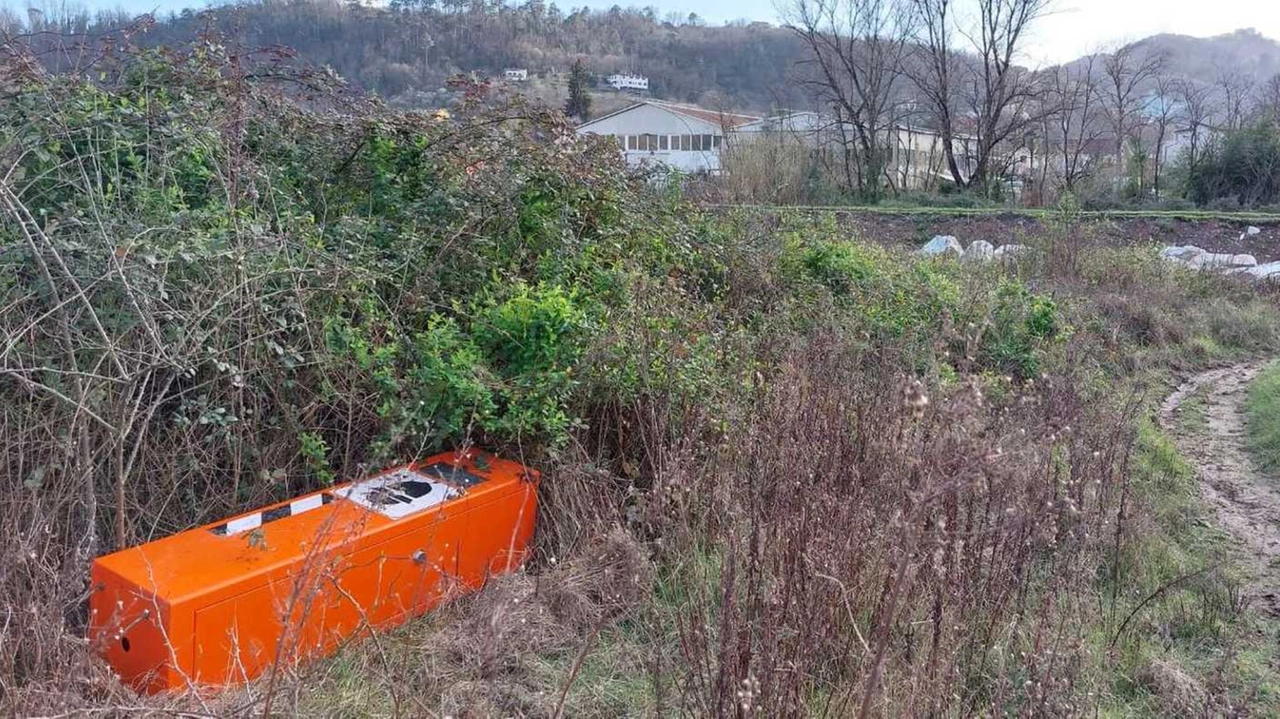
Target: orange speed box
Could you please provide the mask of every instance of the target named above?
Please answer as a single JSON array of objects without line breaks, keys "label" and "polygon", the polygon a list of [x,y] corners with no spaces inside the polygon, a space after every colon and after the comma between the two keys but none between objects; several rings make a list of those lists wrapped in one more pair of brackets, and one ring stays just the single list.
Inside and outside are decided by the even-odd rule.
[{"label": "orange speed box", "polygon": [[453,593],[477,589],[491,575],[519,568],[528,554],[535,519],[537,473],[521,465],[474,451],[441,454],[370,477],[101,557],[91,567],[89,640],[125,682],[148,692],[245,682],[277,666],[329,653],[346,639],[396,624],[428,610]]}]

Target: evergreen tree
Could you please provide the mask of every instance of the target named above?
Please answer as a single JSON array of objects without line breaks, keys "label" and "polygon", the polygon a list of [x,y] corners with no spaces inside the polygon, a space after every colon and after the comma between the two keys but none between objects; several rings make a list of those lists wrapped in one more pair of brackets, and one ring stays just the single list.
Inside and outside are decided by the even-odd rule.
[{"label": "evergreen tree", "polygon": [[580,122],[590,119],[591,105],[591,97],[588,90],[588,73],[581,59],[577,59],[572,66],[568,82],[568,90],[569,96],[564,109],[567,116],[579,118]]}]

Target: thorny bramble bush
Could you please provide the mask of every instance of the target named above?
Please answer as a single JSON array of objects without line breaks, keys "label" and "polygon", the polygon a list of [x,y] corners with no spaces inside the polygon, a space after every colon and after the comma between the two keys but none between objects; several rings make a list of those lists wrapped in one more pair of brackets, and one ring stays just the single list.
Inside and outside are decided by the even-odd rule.
[{"label": "thorny bramble bush", "polygon": [[[1080,253],[1065,277],[1031,275],[1024,266],[978,269],[854,243],[833,225],[794,218],[763,225],[743,217],[706,216],[671,195],[658,195],[624,172],[610,145],[577,138],[557,113],[547,113],[481,84],[459,84],[466,99],[449,113],[400,113],[269,51],[243,51],[210,36],[188,49],[145,51],[113,43],[86,49],[93,80],[42,73],[18,41],[0,52],[0,475],[5,479],[0,692],[13,712],[138,706],[92,657],[82,638],[86,565],[97,554],[292,495],[393,461],[474,442],[546,468],[536,570],[463,605],[472,655],[457,636],[444,642],[443,675],[477,690],[441,700],[452,712],[711,715],[1071,714],[1098,703],[1104,661],[1089,639],[1135,601],[1118,557],[1131,551],[1124,529],[1143,503],[1126,500],[1126,470],[1139,403],[1106,378],[1141,365],[1129,356],[1136,343],[1176,352],[1202,339],[1213,351],[1272,347],[1275,333],[1259,339],[1242,326],[1275,323],[1256,295],[1239,289],[1183,334],[1147,331],[1126,298],[1100,313],[1079,299]],[[281,711],[309,711],[307,687],[331,687],[333,670],[230,693],[212,708],[203,697],[167,697],[148,705],[248,713],[269,705]],[[358,711],[415,712],[393,681],[438,643],[407,638],[401,653],[371,641],[382,681]],[[644,688],[615,703],[594,698],[579,671],[603,678],[630,670],[596,665],[594,643],[644,674]],[[1161,298],[1191,305],[1186,278],[1164,277]],[[1127,298],[1133,289],[1106,275],[1090,286]],[[516,617],[503,597],[551,613]]]},{"label": "thorny bramble bush", "polygon": [[91,48],[93,80],[47,75],[14,42],[5,47],[6,101],[0,105],[0,305],[5,308],[0,356],[0,465],[13,493],[5,506],[6,548],[20,562],[6,576],[6,607],[23,607],[6,637],[48,637],[4,651],[4,686],[13,689],[55,681],[68,664],[61,650],[82,631],[85,570],[92,556],[356,474],[364,468],[475,440],[531,454],[561,446],[568,436],[575,366],[606,301],[622,285],[616,265],[629,256],[619,199],[627,181],[610,156],[577,139],[561,119],[479,85],[461,83],[467,99],[450,113],[394,113],[270,52],[237,50],[210,36],[188,49],[147,51],[113,45]]}]

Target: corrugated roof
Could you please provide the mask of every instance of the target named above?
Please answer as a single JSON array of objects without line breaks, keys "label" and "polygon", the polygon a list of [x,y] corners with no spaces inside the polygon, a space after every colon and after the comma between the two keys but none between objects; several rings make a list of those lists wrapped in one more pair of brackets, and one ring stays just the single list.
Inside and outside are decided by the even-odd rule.
[{"label": "corrugated roof", "polygon": [[581,128],[597,123],[605,119],[624,113],[641,106],[649,105],[703,122],[734,128],[761,119],[754,116],[712,110],[690,105],[685,105],[655,100],[644,100],[630,105],[626,107],[593,119],[579,126]]},{"label": "corrugated roof", "polygon": [[650,100],[646,103],[680,114],[704,121],[729,127],[735,127],[759,120],[759,117],[707,109],[691,105],[684,105],[660,101]]}]

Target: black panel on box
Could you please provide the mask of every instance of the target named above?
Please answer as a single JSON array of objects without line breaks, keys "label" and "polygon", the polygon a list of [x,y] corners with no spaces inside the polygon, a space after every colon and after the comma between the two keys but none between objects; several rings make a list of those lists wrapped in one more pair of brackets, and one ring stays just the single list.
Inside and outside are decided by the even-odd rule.
[{"label": "black panel on box", "polygon": [[407,480],[375,489],[370,493],[370,497],[376,505],[383,506],[394,504],[410,504],[414,500],[427,495],[433,490],[430,482],[424,481]]},{"label": "black panel on box", "polygon": [[487,479],[450,464],[437,462],[420,469],[419,471],[431,477],[440,479],[455,486],[467,488],[486,481]]}]

